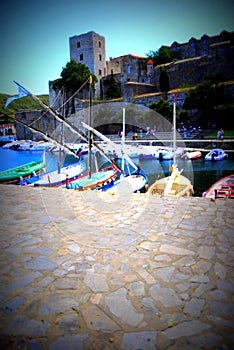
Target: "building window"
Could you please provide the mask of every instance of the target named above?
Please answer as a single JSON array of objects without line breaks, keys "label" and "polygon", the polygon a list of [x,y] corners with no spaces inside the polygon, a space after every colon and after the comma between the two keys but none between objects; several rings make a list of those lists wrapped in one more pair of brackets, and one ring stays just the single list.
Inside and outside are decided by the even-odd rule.
[{"label": "building window", "polygon": [[83,54],[80,54],[80,61],[83,61]]},{"label": "building window", "polygon": [[99,61],[102,61],[102,55],[100,53],[99,57]]},{"label": "building window", "polygon": [[127,68],[127,73],[130,74],[131,72],[131,68],[129,64]]},{"label": "building window", "polygon": [[191,57],[195,57],[195,55],[193,51],[191,54]]},{"label": "building window", "polygon": [[193,41],[191,43],[192,48],[193,46],[194,48],[194,44],[195,45]]},{"label": "building window", "polygon": [[81,44],[80,46],[80,42],[77,42],[77,48],[80,48]]},{"label": "building window", "polygon": [[102,70],[99,69],[99,76],[102,76]]},{"label": "building window", "polygon": [[100,40],[98,43],[99,48],[103,47],[102,46],[102,44]]},{"label": "building window", "polygon": [[207,56],[207,50],[203,50],[203,56]]}]

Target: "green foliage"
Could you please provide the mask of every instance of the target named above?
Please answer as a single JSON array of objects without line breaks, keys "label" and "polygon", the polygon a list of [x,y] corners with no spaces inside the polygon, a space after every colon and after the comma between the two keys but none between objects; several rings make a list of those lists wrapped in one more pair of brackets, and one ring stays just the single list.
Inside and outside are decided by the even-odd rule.
[{"label": "green foliage", "polygon": [[[205,125],[209,122],[220,124],[222,115],[226,119],[227,109],[230,111],[230,108],[226,108],[229,102],[226,94],[225,93],[224,85],[220,83],[221,75],[208,75],[205,80],[194,89],[190,90],[189,94],[186,96],[183,107],[186,110],[196,110],[199,112],[200,122],[201,124]],[[226,125],[227,120],[224,121]]]},{"label": "green foliage", "polygon": [[121,97],[121,93],[120,88],[118,82],[113,73],[112,73],[110,77],[106,79],[105,79],[104,83],[106,91],[106,93],[105,94],[107,99],[112,99]]},{"label": "green foliage", "polygon": [[164,92],[168,92],[170,89],[169,78],[166,70],[165,67],[161,67],[160,70],[160,75],[159,79],[160,91]]},{"label": "green foliage", "polygon": [[175,59],[176,59],[176,55],[174,51],[164,46],[162,46],[156,51],[150,50],[148,54],[145,55],[148,57],[148,58],[153,60],[155,66],[171,62]]},{"label": "green foliage", "polygon": [[[11,95],[4,94],[0,94],[0,122],[3,123],[10,123],[14,122],[15,114],[15,112],[26,110],[35,110],[42,109],[41,105],[34,100],[30,97],[23,97],[19,99],[17,99],[13,101],[8,105],[6,109],[4,109],[4,106],[7,99]],[[42,95],[38,97],[49,106],[49,99],[48,95]]]},{"label": "green foliage", "polygon": [[167,100],[162,99],[158,101],[160,102],[154,102],[149,105],[149,108],[157,112],[166,118],[170,121],[172,121],[172,109],[169,104]]},{"label": "green foliage", "polygon": [[[67,63],[65,69],[64,67],[60,75],[62,77],[61,78],[54,81],[53,86],[54,89],[60,89],[65,86],[66,93],[71,95],[73,94],[89,79],[90,75],[92,75],[93,83],[95,83],[98,81],[96,76],[92,74],[91,73],[88,67],[81,63],[79,63],[72,59],[71,61]],[[88,85],[87,85],[83,88],[87,89]]]}]

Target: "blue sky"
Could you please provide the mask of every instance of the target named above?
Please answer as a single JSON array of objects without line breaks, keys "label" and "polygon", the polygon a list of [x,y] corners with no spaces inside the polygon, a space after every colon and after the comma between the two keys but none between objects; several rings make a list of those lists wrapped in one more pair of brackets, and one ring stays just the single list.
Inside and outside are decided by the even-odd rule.
[{"label": "blue sky", "polygon": [[106,59],[130,53],[135,55],[144,56],[151,50],[157,50],[163,45],[171,45],[174,41],[181,42],[186,42],[192,37],[199,39],[203,34],[215,35],[224,30],[234,31],[234,2],[230,0],[196,0],[192,1],[184,0],[98,0],[81,1],[77,0],[14,0],[9,7],[9,1],[4,0],[1,2],[0,21],[1,38],[0,43],[1,54],[0,75],[0,93],[17,94],[17,88],[13,81],[17,81],[34,94],[48,94],[48,81],[59,78],[62,69],[70,59],[69,46],[69,37],[87,32],[92,30],[106,37]]}]

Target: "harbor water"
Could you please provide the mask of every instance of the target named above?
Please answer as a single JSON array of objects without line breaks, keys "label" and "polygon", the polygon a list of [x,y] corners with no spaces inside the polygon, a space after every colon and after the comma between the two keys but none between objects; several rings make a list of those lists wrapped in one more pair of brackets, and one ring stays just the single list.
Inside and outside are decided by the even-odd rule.
[{"label": "harbor water", "polygon": [[[228,159],[213,162],[204,160],[204,157],[199,159],[192,160],[177,159],[177,162],[179,170],[183,169],[183,175],[190,179],[194,187],[194,195],[200,197],[204,191],[205,191],[216,181],[223,177],[234,173],[234,160],[232,154],[229,154]],[[42,151],[20,151],[0,148],[0,171],[15,167],[33,161],[38,161],[42,159]],[[154,159],[142,159],[137,157],[131,159],[137,164],[138,164],[148,177],[150,186],[156,179],[169,175],[169,167],[172,161],[166,160],[161,161]],[[49,152],[48,150],[45,154],[46,160],[46,171],[56,170],[58,162],[58,152]],[[69,164],[77,161],[77,158],[63,154],[62,153],[61,166],[65,166]],[[97,162],[99,167],[103,165],[106,161],[106,159],[99,155],[97,158]],[[84,162],[87,162],[87,154],[82,157]],[[95,169],[95,164],[93,164],[93,169]]]}]

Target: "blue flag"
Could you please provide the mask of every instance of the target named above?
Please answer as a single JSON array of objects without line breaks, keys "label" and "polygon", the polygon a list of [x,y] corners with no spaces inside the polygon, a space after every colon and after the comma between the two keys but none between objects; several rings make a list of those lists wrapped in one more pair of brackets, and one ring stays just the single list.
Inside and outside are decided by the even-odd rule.
[{"label": "blue flag", "polygon": [[8,98],[5,103],[4,108],[4,109],[8,107],[7,106],[14,100],[17,99],[27,96],[31,95],[30,94],[30,93],[22,87],[22,86],[15,82],[18,86],[18,95],[15,95]]}]

